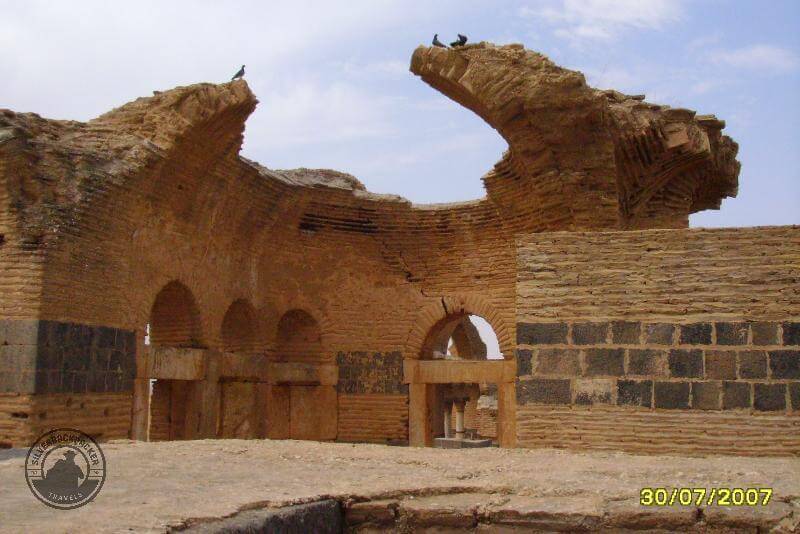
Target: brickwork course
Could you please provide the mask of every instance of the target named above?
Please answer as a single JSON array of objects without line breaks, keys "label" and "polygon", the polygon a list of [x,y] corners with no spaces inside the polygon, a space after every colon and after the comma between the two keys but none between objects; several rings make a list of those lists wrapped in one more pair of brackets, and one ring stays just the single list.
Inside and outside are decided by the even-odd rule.
[{"label": "brickwork course", "polygon": [[[481,117],[507,140],[509,149],[484,177],[486,196],[470,202],[420,206],[396,196],[372,194],[352,175],[325,169],[274,170],[239,156],[246,120],[259,103],[245,81],[180,87],[135,100],[86,123],[44,119],[34,114],[0,110],[0,445],[25,445],[50,428],[73,425],[101,439],[284,438],[429,445],[440,430],[445,390],[451,384],[473,384],[494,392],[497,408],[469,409],[469,423],[504,447],[612,448],[642,452],[800,455],[800,227],[688,229],[689,214],[717,207],[738,189],[737,147],[717,117],[645,102],[644,97],[588,87],[581,73],[564,69],[520,45],[477,44],[453,49],[419,47],[411,56],[411,73]],[[496,332],[504,360],[488,360],[464,321],[470,314],[485,318]],[[458,344],[449,360],[435,357],[450,336]]]}]

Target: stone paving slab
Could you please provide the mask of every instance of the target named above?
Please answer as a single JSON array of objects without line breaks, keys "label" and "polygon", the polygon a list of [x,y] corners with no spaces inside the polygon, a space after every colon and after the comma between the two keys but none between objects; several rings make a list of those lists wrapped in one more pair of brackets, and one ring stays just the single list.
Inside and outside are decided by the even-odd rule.
[{"label": "stone paving slab", "polygon": [[[392,519],[411,526],[415,516],[435,524],[435,510],[449,510],[447,517],[463,531],[485,531],[488,525],[510,531],[549,525],[615,525],[620,529],[651,528],[681,530],[736,529],[793,531],[800,522],[800,458],[774,458],[638,456],[615,452],[579,453],[548,449],[533,450],[483,449],[451,450],[292,441],[254,440],[206,440],[158,443],[118,442],[102,444],[108,464],[108,480],[96,500],[77,510],[61,511],[46,507],[33,497],[25,482],[22,457],[0,459],[0,532],[157,532],[232,516],[242,511],[337,499],[353,522],[368,522],[373,513],[387,529]],[[711,507],[644,508],[637,503],[641,487],[774,487],[772,504],[759,509]]]}]

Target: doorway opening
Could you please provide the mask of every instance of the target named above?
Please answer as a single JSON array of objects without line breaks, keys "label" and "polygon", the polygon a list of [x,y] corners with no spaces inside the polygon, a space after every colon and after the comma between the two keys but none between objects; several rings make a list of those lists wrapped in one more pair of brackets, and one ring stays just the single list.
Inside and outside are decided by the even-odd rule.
[{"label": "doorway opening", "polygon": [[[157,296],[151,309],[150,320],[147,326],[145,343],[152,349],[167,348],[202,348],[201,333],[201,318],[194,297],[189,289],[179,281],[173,281],[164,286]],[[193,381],[187,380],[156,379],[151,381],[151,391],[149,437],[150,441],[159,441],[187,439],[190,433],[187,428],[192,424],[186,420],[196,412],[193,408],[195,403]]]},{"label": "doorway opening", "polygon": [[[498,411],[497,388],[494,374],[489,372],[490,366],[464,366],[460,364],[471,362],[494,362],[503,360],[497,336],[490,324],[480,316],[466,313],[457,313],[444,318],[432,328],[423,346],[421,360],[442,362],[440,375],[461,376],[453,381],[439,381],[428,385],[428,415],[430,434],[426,441],[440,447],[459,448],[498,445]],[[462,373],[452,373],[446,370],[450,363],[467,371]]]}]

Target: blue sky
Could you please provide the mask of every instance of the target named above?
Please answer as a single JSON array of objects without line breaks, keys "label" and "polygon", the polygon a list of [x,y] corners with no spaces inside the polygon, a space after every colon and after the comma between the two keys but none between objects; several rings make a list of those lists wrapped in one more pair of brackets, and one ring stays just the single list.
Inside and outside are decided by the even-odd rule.
[{"label": "blue sky", "polygon": [[25,2],[0,0],[0,73],[0,107],[36,112],[47,117],[87,120],[115,106],[157,90],[204,81],[224,82],[245,62],[248,80],[261,102],[248,123],[243,154],[271,168],[326,167],[353,173],[372,191],[399,194],[419,203],[459,201],[483,196],[481,177],[499,158],[506,142],[480,119],[433,90],[407,71],[411,52],[438,32],[444,41],[452,40],[457,32],[466,33],[472,41],[521,42],[566,67],[584,71],[591,85],[647,95],[647,100],[715,114],[727,122],[726,132],[739,142],[742,167],[739,198],[726,200],[720,210],[693,215],[692,226],[741,226],[800,223],[800,5],[799,1],[643,0],[441,1],[437,2],[358,0],[343,2],[191,2],[119,1]]}]

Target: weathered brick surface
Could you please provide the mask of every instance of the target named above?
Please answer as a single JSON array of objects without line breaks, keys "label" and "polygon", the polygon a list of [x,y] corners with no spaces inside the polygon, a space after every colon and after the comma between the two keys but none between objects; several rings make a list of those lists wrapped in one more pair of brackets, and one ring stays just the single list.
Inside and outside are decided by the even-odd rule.
[{"label": "weathered brick surface", "polygon": [[[597,376],[614,383],[613,407],[607,417],[629,428],[651,424],[662,414],[671,413],[677,422],[681,417],[724,418],[719,431],[724,433],[735,427],[731,442],[745,435],[736,450],[756,451],[752,427],[773,428],[764,435],[779,436],[771,447],[793,455],[800,451],[793,443],[795,413],[792,395],[800,381],[796,375],[792,329],[787,327],[800,313],[800,294],[787,288],[796,285],[800,255],[800,231],[793,229],[757,229],[695,230],[671,232],[572,234],[562,242],[554,236],[528,236],[519,241],[519,266],[525,266],[525,259],[539,265],[541,257],[556,261],[560,269],[539,278],[523,268],[517,281],[518,322],[553,322],[555,317],[570,327],[570,343],[552,344],[559,350],[581,349],[584,376]],[[600,351],[624,350],[624,374],[593,375],[600,359],[592,357]],[[558,421],[582,421],[576,410],[597,411],[589,395],[579,393],[576,381],[571,410],[559,414]],[[699,444],[708,439],[701,424],[688,428],[678,424],[662,431],[675,439]],[[599,445],[614,440],[615,425],[611,424],[605,430],[582,431],[582,438]],[[609,338],[589,344],[585,325],[610,323]],[[523,418],[539,410],[519,408],[518,428],[535,428],[536,423]],[[523,430],[519,438],[545,444],[549,440],[527,434]],[[779,400],[781,389],[786,399],[782,405]],[[771,416],[761,419],[754,411]]]}]

